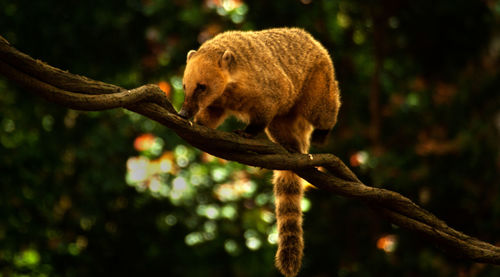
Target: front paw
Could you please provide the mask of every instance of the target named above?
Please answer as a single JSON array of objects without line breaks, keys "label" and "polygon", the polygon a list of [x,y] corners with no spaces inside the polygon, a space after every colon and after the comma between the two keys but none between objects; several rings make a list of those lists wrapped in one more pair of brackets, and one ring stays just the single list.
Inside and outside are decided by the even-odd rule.
[{"label": "front paw", "polygon": [[256,135],[245,132],[245,130],[236,130],[232,132],[234,133],[241,136],[245,138],[251,138],[256,137],[254,136]]}]

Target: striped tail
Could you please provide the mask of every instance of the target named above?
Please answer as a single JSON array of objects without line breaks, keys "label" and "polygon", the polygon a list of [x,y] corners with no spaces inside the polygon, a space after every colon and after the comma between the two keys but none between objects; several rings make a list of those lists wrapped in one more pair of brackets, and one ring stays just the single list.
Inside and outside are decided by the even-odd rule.
[{"label": "striped tail", "polygon": [[278,249],[275,262],[277,267],[284,276],[291,277],[296,276],[301,266],[304,244],[303,239],[301,202],[303,194],[303,189],[300,177],[290,171],[274,171],[274,177],[273,181],[276,207],[276,214],[278,230]]}]

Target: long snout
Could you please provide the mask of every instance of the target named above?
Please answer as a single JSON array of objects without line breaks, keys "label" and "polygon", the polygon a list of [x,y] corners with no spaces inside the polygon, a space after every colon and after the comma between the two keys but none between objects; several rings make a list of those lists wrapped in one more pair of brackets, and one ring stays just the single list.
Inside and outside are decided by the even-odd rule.
[{"label": "long snout", "polygon": [[187,101],[185,100],[181,109],[179,112],[179,115],[184,118],[187,119],[189,119],[193,117],[198,111],[198,105],[197,105],[191,101]]}]

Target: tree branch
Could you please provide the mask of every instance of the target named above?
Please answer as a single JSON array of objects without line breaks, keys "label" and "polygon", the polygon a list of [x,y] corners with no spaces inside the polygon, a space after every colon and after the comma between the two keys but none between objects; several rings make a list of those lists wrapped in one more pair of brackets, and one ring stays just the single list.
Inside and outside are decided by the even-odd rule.
[{"label": "tree branch", "polygon": [[[359,200],[368,204],[395,224],[423,235],[433,240],[441,247],[449,250],[455,256],[473,261],[495,264],[500,264],[500,248],[464,234],[449,227],[446,223],[400,194],[384,189],[365,186],[339,158],[331,154],[291,154],[282,147],[267,140],[249,139],[230,133],[223,132],[195,124],[179,117],[161,89],[155,85],[146,85],[130,90],[66,72],[34,59],[16,50],[4,39],[0,36],[0,73],[21,86],[40,95],[48,100],[69,108],[81,110],[99,110],[123,107],[152,119],[175,131],[178,135],[194,146],[215,156],[249,165],[278,170],[291,170],[320,189]],[[322,165],[328,172],[321,172],[315,168]]]}]

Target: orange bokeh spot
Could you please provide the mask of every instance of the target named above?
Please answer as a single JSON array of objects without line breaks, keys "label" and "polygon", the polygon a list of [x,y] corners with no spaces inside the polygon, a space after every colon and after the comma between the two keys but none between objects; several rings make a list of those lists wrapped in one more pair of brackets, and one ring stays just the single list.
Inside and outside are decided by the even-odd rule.
[{"label": "orange bokeh spot", "polygon": [[169,97],[170,96],[171,88],[170,84],[168,82],[164,81],[160,81],[158,84],[158,85],[162,91],[164,91],[167,97]]},{"label": "orange bokeh spot", "polygon": [[350,156],[349,161],[352,167],[358,167],[366,163],[367,162],[369,157],[367,152],[365,151],[358,151]]},{"label": "orange bokeh spot", "polygon": [[356,167],[360,166],[360,164],[359,160],[357,156],[357,154],[354,154],[350,156],[350,162],[351,166]]},{"label": "orange bokeh spot", "polygon": [[134,148],[138,151],[144,151],[150,149],[154,144],[156,138],[155,137],[155,136],[149,133],[145,133],[147,134],[143,134],[137,137],[134,142]]},{"label": "orange bokeh spot", "polygon": [[396,247],[397,241],[397,239],[395,235],[385,235],[387,236],[380,237],[377,241],[377,248],[386,252],[394,252]]}]

